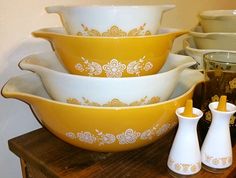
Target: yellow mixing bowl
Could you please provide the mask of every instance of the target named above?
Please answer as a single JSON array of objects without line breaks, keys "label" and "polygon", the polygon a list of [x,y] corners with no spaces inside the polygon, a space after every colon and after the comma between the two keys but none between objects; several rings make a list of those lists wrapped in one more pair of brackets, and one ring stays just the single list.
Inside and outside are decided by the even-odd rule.
[{"label": "yellow mixing bowl", "polygon": [[160,34],[156,35],[127,37],[104,37],[80,36],[66,35],[65,31],[61,28],[49,28],[36,31],[32,33],[35,37],[40,37],[50,41],[57,55],[66,69],[71,73],[74,74],[89,76],[110,77],[128,77],[148,75],[154,74],[158,72],[164,64],[171,49],[175,38],[183,34],[187,33],[187,31],[168,28],[164,29],[160,29]]},{"label": "yellow mixing bowl", "polygon": [[2,90],[2,95],[8,98],[15,98],[24,101],[30,105],[34,113],[42,124],[55,135],[61,139],[75,146],[94,151],[111,152],[129,150],[141,147],[152,143],[170,131],[177,123],[177,119],[175,113],[176,108],[184,106],[186,100],[192,97],[193,91],[196,83],[203,80],[203,76],[200,72],[192,70],[185,70],[181,75],[181,79],[171,99],[167,101],[143,106],[119,107],[103,107],[83,106],[70,104],[54,101],[48,96],[38,76],[32,73],[12,78],[7,83]]}]

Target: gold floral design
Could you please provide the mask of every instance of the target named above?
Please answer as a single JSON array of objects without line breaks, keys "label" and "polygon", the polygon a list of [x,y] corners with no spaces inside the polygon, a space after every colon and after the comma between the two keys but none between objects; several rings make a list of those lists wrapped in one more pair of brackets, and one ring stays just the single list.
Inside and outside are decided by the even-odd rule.
[{"label": "gold floral design", "polygon": [[74,98],[69,98],[65,101],[70,104],[85,105],[90,106],[107,107],[115,107],[132,106],[139,106],[149,104],[154,104],[159,102],[160,100],[160,98],[156,96],[153,97],[149,99],[148,98],[146,95],[144,98],[142,98],[138,101],[131,102],[130,104],[127,104],[123,102],[116,98],[113,99],[104,104],[100,104],[96,102],[93,102],[89,100],[82,96],[83,102],[80,101]]},{"label": "gold floral design", "polygon": [[210,122],[211,122],[212,118],[210,110],[209,112],[208,110],[205,114],[205,119]]},{"label": "gold floral design", "polygon": [[211,97],[211,101],[214,102],[220,101],[219,100],[219,96],[217,95],[213,95],[215,96]]},{"label": "gold floral design", "polygon": [[77,99],[73,98],[68,98],[66,101],[67,103],[72,104],[81,105],[81,104]]},{"label": "gold floral design", "polygon": [[78,63],[75,65],[75,69],[81,72],[87,71],[88,75],[91,76],[96,76],[102,74],[103,70],[105,72],[106,76],[111,78],[118,77],[122,77],[123,74],[126,68],[127,73],[130,74],[134,74],[135,76],[139,76],[142,71],[148,71],[152,69],[153,68],[153,64],[149,61],[146,61],[146,57],[144,55],[143,57],[137,60],[128,63],[127,67],[125,66],[127,65],[120,62],[116,59],[111,59],[111,61],[106,64],[102,65],[101,65],[98,63],[82,57],[81,58],[82,63]]},{"label": "gold floral design", "polygon": [[208,156],[210,155],[205,154],[205,161],[208,163],[216,165],[216,166],[221,165],[225,166],[227,164],[231,164],[232,162],[232,158],[231,156],[225,157],[216,158],[212,156]]},{"label": "gold floral design", "polygon": [[151,32],[147,30],[148,31],[144,31],[146,24],[145,22],[144,24],[127,32],[124,31],[117,26],[115,25],[111,26],[106,32],[99,32],[98,30],[94,29],[88,29],[90,28],[83,24],[81,24],[81,25],[84,31],[85,32],[78,32],[77,35],[80,36],[86,35],[87,36],[102,36],[109,37],[126,36],[134,36],[147,35],[151,35]]},{"label": "gold floral design", "polygon": [[177,171],[185,172],[189,172],[194,173],[201,169],[201,164],[202,163],[198,162],[194,164],[191,164],[179,163],[173,159],[171,158],[169,158],[168,161],[168,165],[172,167]]},{"label": "gold floral design", "polygon": [[230,90],[231,89],[236,89],[236,78],[232,79],[234,80],[229,81]]},{"label": "gold floral design", "polygon": [[220,66],[216,66],[216,68],[214,72],[215,76],[218,77],[222,76],[223,72],[222,68]]},{"label": "gold floral design", "polygon": [[235,122],[236,116],[232,115],[230,119],[230,123],[232,126]]}]

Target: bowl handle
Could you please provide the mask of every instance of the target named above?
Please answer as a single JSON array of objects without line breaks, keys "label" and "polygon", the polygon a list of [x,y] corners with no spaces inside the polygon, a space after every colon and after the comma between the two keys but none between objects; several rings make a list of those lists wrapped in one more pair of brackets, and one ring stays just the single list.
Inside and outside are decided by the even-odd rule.
[{"label": "bowl handle", "polygon": [[35,37],[37,37],[45,39],[51,41],[52,40],[54,35],[56,34],[52,32],[48,32],[47,29],[41,29],[33,32],[32,31],[32,35]]},{"label": "bowl handle", "polygon": [[[20,76],[19,78],[19,76],[13,77],[6,82],[4,86],[3,86],[1,91],[1,95],[6,98],[12,98],[20,100],[30,104],[33,104],[33,101],[38,98],[32,94],[28,93],[27,91],[23,91],[22,88],[27,88],[24,85],[24,81],[21,82],[22,79],[24,79],[24,76],[24,75]],[[27,73],[25,76],[28,75]],[[33,99],[34,98],[36,99]]]},{"label": "bowl handle", "polygon": [[162,12],[165,12],[173,9],[177,6],[173,4],[166,4],[168,5],[164,5],[163,4],[162,9],[163,7]]},{"label": "bowl handle", "polygon": [[175,37],[176,38],[185,34],[188,34],[189,32],[189,30],[181,30],[183,31],[178,31],[174,33]]},{"label": "bowl handle", "polygon": [[61,13],[64,7],[65,6],[49,6],[51,7],[46,7],[45,9],[47,13]]}]

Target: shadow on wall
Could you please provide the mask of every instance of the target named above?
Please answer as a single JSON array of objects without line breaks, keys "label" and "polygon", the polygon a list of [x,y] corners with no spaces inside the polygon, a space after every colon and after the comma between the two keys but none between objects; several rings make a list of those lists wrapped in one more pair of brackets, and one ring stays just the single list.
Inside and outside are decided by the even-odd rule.
[{"label": "shadow on wall", "polygon": [[[5,99],[0,94],[0,156],[0,177],[9,178],[17,178],[21,176],[20,165],[19,161],[16,155],[10,152],[8,148],[8,143],[7,143],[9,139],[30,131],[40,127],[40,125],[33,115],[28,105],[24,103],[14,99]],[[24,74],[28,71],[21,71],[18,66],[18,64],[22,58],[33,53],[38,53],[44,51],[50,51],[52,46],[46,41],[31,38],[31,39],[24,41],[17,46],[11,49],[1,56],[0,63],[0,90],[3,86],[11,77],[22,74]]]}]

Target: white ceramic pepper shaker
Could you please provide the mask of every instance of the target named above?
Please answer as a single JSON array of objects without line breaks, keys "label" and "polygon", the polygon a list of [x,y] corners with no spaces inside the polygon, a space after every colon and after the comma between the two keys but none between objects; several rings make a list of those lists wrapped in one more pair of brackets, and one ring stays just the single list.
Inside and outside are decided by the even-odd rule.
[{"label": "white ceramic pepper shaker", "polygon": [[230,167],[232,163],[232,148],[230,134],[229,124],[231,116],[236,112],[236,106],[232,104],[226,102],[227,100],[226,96],[221,96],[219,102],[213,102],[209,104],[209,108],[210,108],[212,115],[212,121],[207,134],[203,143],[201,150],[202,163],[206,166],[210,168],[217,169],[224,169]]},{"label": "white ceramic pepper shaker", "polygon": [[167,165],[171,171],[178,174],[185,175],[190,175],[195,174],[200,171],[201,167],[201,159],[200,148],[197,133],[197,125],[199,120],[202,116],[203,114],[201,110],[192,107],[192,100],[188,100],[185,107],[178,108],[176,111],[176,115],[178,116],[179,124],[178,128],[169,156],[168,160]]}]

